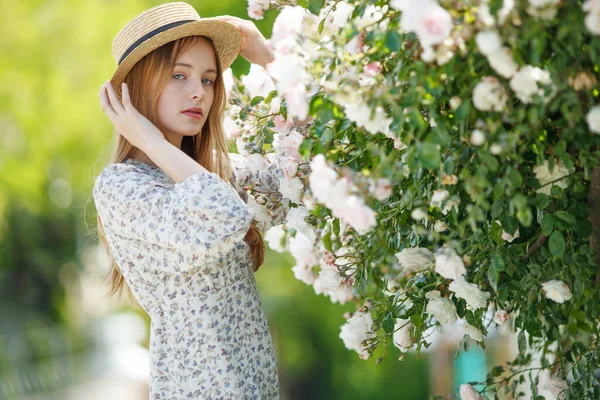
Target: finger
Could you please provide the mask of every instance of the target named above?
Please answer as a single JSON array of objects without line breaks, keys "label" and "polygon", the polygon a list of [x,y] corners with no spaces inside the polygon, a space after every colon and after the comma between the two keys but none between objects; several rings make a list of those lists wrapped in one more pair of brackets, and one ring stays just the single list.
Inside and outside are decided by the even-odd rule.
[{"label": "finger", "polygon": [[115,119],[117,116],[108,99],[108,96],[106,90],[106,86],[103,84],[101,87],[99,95],[100,99],[101,108],[102,110],[113,123],[114,124],[115,123]]},{"label": "finger", "polygon": [[123,82],[122,85],[122,99],[123,105],[126,111],[130,111],[132,107],[131,102],[130,96],[127,84]]},{"label": "finger", "polygon": [[114,110],[117,114],[123,113],[125,111],[121,102],[118,98],[110,81],[107,81],[105,85],[107,88],[108,95],[110,103]]}]

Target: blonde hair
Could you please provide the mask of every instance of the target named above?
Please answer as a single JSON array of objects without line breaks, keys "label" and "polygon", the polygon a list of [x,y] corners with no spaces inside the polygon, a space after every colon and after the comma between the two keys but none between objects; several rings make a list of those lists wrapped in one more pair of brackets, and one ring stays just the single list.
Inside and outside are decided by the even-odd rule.
[{"label": "blonde hair", "polygon": [[[178,56],[193,46],[200,40],[207,40],[214,47],[211,40],[202,36],[190,36],[166,44],[148,54],[134,66],[125,79],[130,92],[132,105],[159,129],[164,132],[165,128],[158,119],[158,99],[167,84],[172,72],[172,68]],[[222,117],[226,102],[225,91],[220,62],[217,56],[217,77],[214,88],[214,97],[210,112],[201,132],[194,136],[184,136],[180,149],[209,171],[217,174],[226,181],[232,181],[232,169],[222,125]],[[249,246],[255,272],[263,264],[265,256],[265,244],[254,219],[244,239]],[[124,278],[110,251],[100,218],[97,215],[98,235],[110,257],[110,269],[107,278],[110,282],[112,295],[119,292],[126,287]],[[108,163],[120,163],[133,156],[137,149],[122,136],[115,131],[113,151]]]}]

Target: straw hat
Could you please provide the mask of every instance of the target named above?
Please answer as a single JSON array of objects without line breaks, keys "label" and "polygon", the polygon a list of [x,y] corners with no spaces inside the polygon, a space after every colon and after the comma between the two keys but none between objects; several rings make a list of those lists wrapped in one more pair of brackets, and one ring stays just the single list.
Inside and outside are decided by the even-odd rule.
[{"label": "straw hat", "polygon": [[188,36],[199,35],[209,37],[213,42],[223,70],[227,69],[237,57],[242,44],[242,35],[238,28],[228,23],[210,18],[201,18],[195,9],[189,4],[182,2],[174,2],[160,5],[149,9],[136,16],[119,31],[113,41],[112,52],[117,68],[111,79],[111,83],[120,98],[121,96],[121,84],[134,65],[150,52],[167,43]]}]

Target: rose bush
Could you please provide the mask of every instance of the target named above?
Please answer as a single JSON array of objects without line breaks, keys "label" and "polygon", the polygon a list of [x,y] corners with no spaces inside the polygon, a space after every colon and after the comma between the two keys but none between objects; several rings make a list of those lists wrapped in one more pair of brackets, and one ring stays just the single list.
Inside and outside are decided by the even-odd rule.
[{"label": "rose bush", "polygon": [[[340,338],[362,358],[383,357],[390,343],[404,352],[429,346],[425,332],[457,321],[467,335],[484,346],[485,338],[497,325],[510,324],[518,334],[519,354],[510,364],[493,368],[479,393],[470,385],[460,389],[464,398],[479,398],[503,389],[516,397],[523,379],[527,380],[534,395],[543,389],[537,375],[544,370],[560,383],[561,393],[578,398],[600,396],[598,376],[600,313],[599,291],[600,133],[598,70],[600,63],[600,1],[575,2],[530,0],[415,1],[405,0],[353,2],[311,0],[282,6],[270,42],[276,56],[266,69],[276,81],[274,85],[263,68],[253,66],[243,81],[233,80],[226,125],[249,169],[281,168],[279,191],[259,184],[246,188],[261,220],[268,246],[277,251],[288,251],[296,258],[295,276],[335,302],[355,301],[357,310],[341,328]],[[249,16],[260,19],[272,3],[249,0]],[[300,127],[294,123],[309,116],[313,121]],[[533,357],[539,357],[541,367],[530,367]]]}]

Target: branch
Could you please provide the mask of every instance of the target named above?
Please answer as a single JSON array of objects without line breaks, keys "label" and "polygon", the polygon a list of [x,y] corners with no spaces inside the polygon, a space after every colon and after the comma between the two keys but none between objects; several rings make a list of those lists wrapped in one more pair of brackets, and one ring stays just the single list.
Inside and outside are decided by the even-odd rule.
[{"label": "branch", "polygon": [[[598,266],[600,266],[600,167],[597,167],[592,170],[591,181],[589,191],[588,205],[590,210],[590,221],[593,227],[593,231],[590,237],[590,246],[595,254],[595,261]],[[598,274],[595,279],[596,287],[600,289],[600,274]]]},{"label": "branch", "polygon": [[525,259],[529,257],[539,250],[539,249],[544,243],[547,238],[547,236],[543,233],[540,234],[540,235],[532,245],[528,248],[528,252],[527,255],[522,258]]}]

